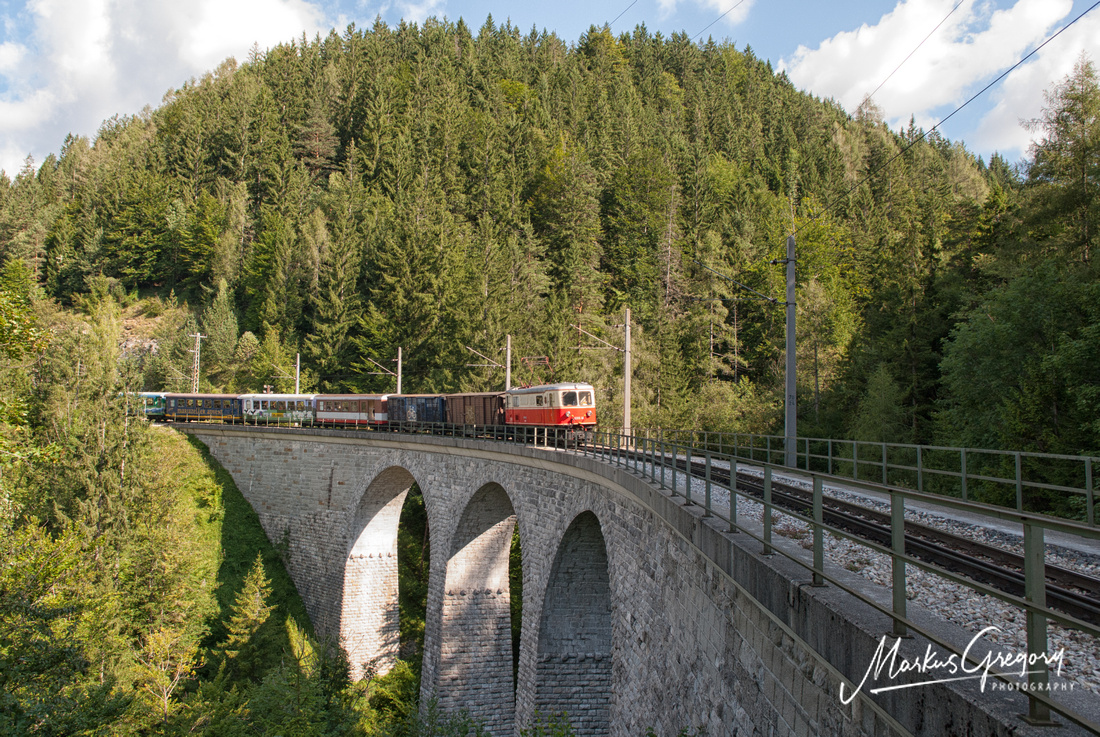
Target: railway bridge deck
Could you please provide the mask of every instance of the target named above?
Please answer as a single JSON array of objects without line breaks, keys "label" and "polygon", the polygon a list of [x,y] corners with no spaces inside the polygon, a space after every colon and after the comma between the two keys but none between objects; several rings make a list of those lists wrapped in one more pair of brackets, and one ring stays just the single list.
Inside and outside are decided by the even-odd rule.
[{"label": "railway bridge deck", "polygon": [[[495,734],[516,734],[538,714],[567,712],[577,734],[607,735],[676,734],[682,729],[743,735],[1080,734],[1090,730],[1063,718],[1060,727],[1034,727],[1017,717],[1034,706],[1020,691],[983,689],[974,679],[877,692],[857,688],[892,626],[889,595],[841,571],[830,574],[829,585],[815,585],[813,551],[783,540],[769,541],[783,555],[763,555],[761,529],[685,497],[655,473],[667,455],[648,444],[649,461],[611,452],[567,451],[482,439],[320,429],[186,424],[178,427],[206,444],[253,506],[270,539],[287,541],[288,568],[318,632],[339,638],[358,676],[366,666],[385,671],[398,655],[396,538],[401,507],[413,483],[423,492],[428,518],[431,556],[421,700],[436,699],[445,710],[465,709]],[[523,605],[518,670],[513,677],[508,568],[511,536],[517,526],[522,540]],[[963,637],[925,613],[910,610],[906,620],[951,640]],[[902,656],[926,647],[920,635],[900,644]],[[896,683],[915,683],[920,674],[906,673]]]}]

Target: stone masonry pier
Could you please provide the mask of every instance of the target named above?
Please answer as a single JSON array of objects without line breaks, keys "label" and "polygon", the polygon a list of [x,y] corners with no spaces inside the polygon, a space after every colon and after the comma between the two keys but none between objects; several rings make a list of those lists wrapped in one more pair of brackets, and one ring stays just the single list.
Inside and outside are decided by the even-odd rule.
[{"label": "stone masonry pier", "polygon": [[[572,453],[480,440],[328,430],[280,429],[194,424],[177,426],[206,444],[252,504],[270,540],[288,542],[288,567],[318,633],[339,638],[358,678],[369,668],[385,673],[398,655],[397,530],[402,503],[414,483],[423,493],[429,522],[431,555],[421,701],[435,697],[443,710],[465,709],[496,735],[516,735],[536,714],[567,713],[578,735],[676,735],[683,728],[719,735],[1062,735],[1066,730],[1031,728],[1015,717],[1027,711],[1026,698],[1012,692],[979,693],[976,685],[950,684],[870,696],[862,692],[846,706],[839,700],[840,683],[859,683],[888,624],[886,617],[833,587],[810,588],[805,571],[778,556],[765,557],[749,535],[724,532],[719,523],[621,467]],[[523,606],[518,675],[513,678],[508,567],[511,535],[517,524],[523,547]]]}]

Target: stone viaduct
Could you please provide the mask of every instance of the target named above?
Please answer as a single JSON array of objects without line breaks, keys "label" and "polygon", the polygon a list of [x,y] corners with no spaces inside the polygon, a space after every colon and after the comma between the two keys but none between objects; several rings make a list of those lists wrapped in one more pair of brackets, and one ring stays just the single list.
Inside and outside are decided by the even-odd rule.
[{"label": "stone viaduct", "polygon": [[[999,719],[1026,709],[1011,698],[946,687],[871,698],[863,692],[845,706],[839,698],[840,683],[858,683],[889,621],[836,588],[810,588],[806,572],[778,556],[765,557],[747,534],[729,534],[712,518],[655,488],[629,469],[577,454],[480,440],[324,430],[224,427],[198,424],[181,427],[204,442],[235,479],[273,541],[288,540],[288,567],[318,633],[339,637],[357,677],[368,664],[384,672],[398,655],[397,530],[401,507],[414,482],[423,493],[429,522],[431,555],[421,701],[434,698],[444,710],[466,709],[495,735],[517,735],[537,714],[567,713],[577,735],[675,735],[685,728],[713,735],[784,735],[1021,734],[1019,722],[1002,725]],[[522,545],[523,603],[518,675],[513,677],[508,566],[512,531],[518,524]]]}]

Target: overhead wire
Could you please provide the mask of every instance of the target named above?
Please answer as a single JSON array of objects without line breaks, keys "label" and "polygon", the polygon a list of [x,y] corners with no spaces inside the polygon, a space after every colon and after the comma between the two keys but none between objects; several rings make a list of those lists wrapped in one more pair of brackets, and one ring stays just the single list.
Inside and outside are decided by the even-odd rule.
[{"label": "overhead wire", "polygon": [[[946,116],[926,131],[922,131],[920,135],[903,147],[899,152],[868,172],[867,174],[825,207],[826,212],[830,211],[836,203],[857,189],[908,152],[911,148],[937,130],[958,113],[1001,81],[1089,13],[1100,5],[1100,0],[1094,3],[1075,18],[1049,37]],[[816,214],[804,225],[794,229],[791,235],[796,235],[804,228],[817,219]]]},{"label": "overhead wire", "polygon": [[637,0],[633,0],[624,10],[620,12],[618,16],[608,24],[609,29],[612,26],[628,11],[639,1]]},{"label": "overhead wire", "polygon": [[721,20],[746,1],[744,0],[739,0],[738,2],[709,24],[692,38],[693,41],[696,40],[711,27],[719,21]]},{"label": "overhead wire", "polygon": [[959,0],[947,14],[929,33],[895,68],[867,97],[872,98],[907,61],[927,42],[962,4],[966,0]]}]

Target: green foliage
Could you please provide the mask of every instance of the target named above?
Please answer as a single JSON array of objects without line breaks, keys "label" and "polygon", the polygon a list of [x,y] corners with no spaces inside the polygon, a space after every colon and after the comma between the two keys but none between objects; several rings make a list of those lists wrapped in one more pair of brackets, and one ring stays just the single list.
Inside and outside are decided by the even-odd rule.
[{"label": "green foliage", "polygon": [[900,388],[891,376],[888,367],[882,365],[870,378],[863,400],[859,404],[852,426],[852,438],[864,442],[896,443],[905,441],[906,431],[905,415]]},{"label": "green foliage", "polygon": [[424,644],[425,625],[430,557],[428,519],[423,497],[418,486],[414,485],[409,491],[402,507],[398,528],[399,610],[400,649],[402,659],[409,662],[418,675]]},{"label": "green foliage", "polygon": [[570,721],[566,713],[544,715],[536,711],[531,723],[526,727],[520,730],[521,737],[571,737],[575,734]]},{"label": "green foliage", "polygon": [[224,668],[236,679],[247,678],[256,681],[269,667],[261,658],[271,656],[271,634],[264,631],[274,606],[268,603],[271,592],[270,582],[264,572],[262,553],[257,553],[256,559],[244,580],[241,590],[237,593],[226,628],[226,637],[220,648],[224,654]]},{"label": "green foliage", "polygon": [[0,557],[5,563],[0,569],[0,704],[4,734],[73,734],[115,722],[125,710],[129,700],[117,691],[112,680],[99,681],[87,677],[88,626],[108,611],[108,602],[87,589],[87,581],[94,571],[82,553],[81,535],[69,529],[54,540],[40,525],[32,522],[13,529],[6,524],[0,527]]}]

